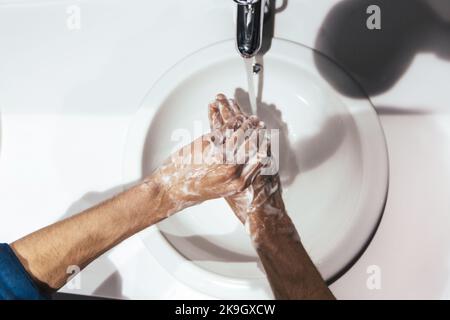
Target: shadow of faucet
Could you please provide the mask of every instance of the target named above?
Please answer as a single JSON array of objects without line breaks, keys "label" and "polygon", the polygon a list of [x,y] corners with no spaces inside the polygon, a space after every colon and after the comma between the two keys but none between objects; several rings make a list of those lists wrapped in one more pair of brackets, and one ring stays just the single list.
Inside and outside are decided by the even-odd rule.
[{"label": "shadow of faucet", "polygon": [[262,44],[260,49],[258,55],[263,55],[269,51],[271,47],[274,36],[275,20],[276,14],[281,12],[285,10],[288,5],[288,0],[283,0],[279,1],[273,0],[267,0],[266,4],[266,8],[264,17],[264,21],[262,39]]},{"label": "shadow of faucet", "polygon": [[[443,17],[450,18],[450,6],[447,1],[421,0],[346,0],[338,3],[329,12],[323,22],[316,39],[315,48],[327,56],[349,73],[364,89],[365,93],[350,90],[327,69],[322,59],[315,59],[316,66],[326,80],[342,93],[348,96],[359,98],[363,98],[367,95],[371,96],[380,94],[387,91],[394,86],[410,66],[416,54],[422,52],[431,52],[443,59],[450,60],[450,20]],[[365,26],[369,15],[365,12],[370,5],[378,5],[381,10],[381,30],[370,30]]]}]

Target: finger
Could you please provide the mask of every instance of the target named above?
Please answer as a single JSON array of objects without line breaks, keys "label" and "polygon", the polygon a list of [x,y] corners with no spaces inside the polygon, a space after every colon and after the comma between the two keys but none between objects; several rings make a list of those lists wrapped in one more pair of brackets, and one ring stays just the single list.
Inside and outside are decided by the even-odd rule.
[{"label": "finger", "polygon": [[260,162],[264,166],[270,159],[270,142],[266,134],[265,130],[254,130],[246,142],[245,146],[246,150],[246,156],[245,163],[256,162]]},{"label": "finger", "polygon": [[258,161],[254,161],[251,159],[244,167],[242,172],[242,176],[244,180],[244,185],[246,189],[253,181],[258,175],[262,167],[262,164]]},{"label": "finger", "polygon": [[258,132],[259,136],[258,154],[257,154],[259,159],[264,159],[270,156],[270,143],[269,138],[266,133],[265,130],[261,130]]},{"label": "finger", "polygon": [[234,132],[232,136],[228,139],[226,144],[227,150],[227,155],[232,158],[239,164],[245,164],[245,148],[240,148],[247,140],[251,126],[251,122],[248,120],[246,120],[237,131]]},{"label": "finger", "polygon": [[241,114],[246,115],[241,109],[237,102],[233,99],[231,99],[230,98],[229,103],[231,106],[231,108],[236,115]]},{"label": "finger", "polygon": [[224,94],[219,94],[216,96],[216,100],[219,106],[220,113],[224,122],[230,121],[234,116],[234,113],[230,105],[228,100]]},{"label": "finger", "polygon": [[240,115],[237,115],[230,120],[224,123],[224,126],[222,126],[222,131],[227,130],[232,134],[234,133],[241,128],[243,124],[247,121],[247,118],[242,114],[238,114]]},{"label": "finger", "polygon": [[245,138],[245,143],[241,144],[237,152],[236,156],[236,160],[238,164],[244,164],[248,163],[249,160],[257,154],[257,147],[258,135],[257,131],[254,130],[249,132],[249,131],[245,132],[244,136]]},{"label": "finger", "polygon": [[247,118],[250,120],[253,128],[260,128],[260,129],[264,128],[265,125],[264,122],[260,121],[258,117],[255,115],[251,115],[251,116]]},{"label": "finger", "polygon": [[245,132],[249,130],[259,128],[259,123],[261,123],[257,117],[248,117],[242,114],[237,114],[232,120],[225,124],[225,128],[230,130],[232,132],[238,132],[241,127],[244,132]]},{"label": "finger", "polygon": [[258,127],[262,129],[265,129],[266,127],[266,126],[265,122],[261,121],[258,122]]},{"label": "finger", "polygon": [[209,104],[208,113],[209,120],[211,131],[217,130],[221,128],[223,125],[223,120],[216,102],[213,102]]},{"label": "finger", "polygon": [[263,169],[261,171],[261,175],[270,176],[276,174],[277,170],[276,158],[272,155],[271,145],[270,141],[270,137],[265,134],[264,133],[264,137],[260,137],[260,142],[261,142],[258,148],[258,150],[257,157],[259,162],[263,165]]},{"label": "finger", "polygon": [[251,120],[249,119],[244,120],[244,118],[240,125],[235,127],[235,131],[236,130],[231,137],[232,138],[239,138],[246,139],[253,131],[253,124]]}]

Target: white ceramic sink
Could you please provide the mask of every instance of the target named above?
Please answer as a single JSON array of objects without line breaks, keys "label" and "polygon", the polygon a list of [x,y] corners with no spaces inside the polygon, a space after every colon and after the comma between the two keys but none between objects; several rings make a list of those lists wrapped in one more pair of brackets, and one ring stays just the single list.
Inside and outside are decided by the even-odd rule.
[{"label": "white ceramic sink", "polygon": [[[364,249],[374,233],[382,214],[388,187],[388,161],[383,132],[369,100],[345,98],[323,80],[316,68],[314,59],[322,59],[321,68],[328,68],[353,90],[359,90],[349,77],[336,66],[307,48],[292,42],[275,39],[269,52],[265,55],[262,93],[258,114],[270,128],[280,129],[280,171],[287,208],[311,257],[325,279],[332,281],[346,270]],[[124,181],[129,182],[150,174],[181,142],[176,139],[179,134],[190,133],[192,139],[208,131],[207,105],[219,91],[237,99],[244,108],[248,108],[247,84],[244,64],[235,51],[233,41],[225,41],[200,50],[179,62],[164,75],[149,92],[129,129],[124,161]],[[179,280],[200,291],[221,298],[265,298],[271,296],[261,265],[244,229],[223,200],[219,199],[187,209],[142,234],[142,239],[155,259]]]}]

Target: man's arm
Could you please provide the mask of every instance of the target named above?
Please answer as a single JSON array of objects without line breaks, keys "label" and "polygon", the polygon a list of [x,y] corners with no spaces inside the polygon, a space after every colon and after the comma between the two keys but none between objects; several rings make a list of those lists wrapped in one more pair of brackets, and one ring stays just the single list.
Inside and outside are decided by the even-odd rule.
[{"label": "man's arm", "polygon": [[267,214],[265,211],[254,211],[248,218],[247,222],[249,231],[256,250],[262,262],[275,297],[279,299],[334,299],[334,297],[309,257],[301,242],[294,225],[288,216],[284,211],[280,216]]},{"label": "man's arm", "polygon": [[89,209],[77,215],[44,228],[12,243],[11,247],[22,264],[35,281],[44,288],[54,290],[63,286],[67,278],[66,268],[74,264],[82,269],[92,261],[106,251],[137,232],[161,220],[171,208],[167,206],[167,202],[160,201],[162,193],[160,186],[151,179],[95,207]]},{"label": "man's arm", "polygon": [[225,198],[236,215],[243,223],[262,262],[275,297],[279,299],[334,299],[334,297],[314,265],[302,244],[294,224],[288,215],[285,208],[281,193],[281,188],[278,175],[272,176],[257,176],[250,188],[241,193]]},{"label": "man's arm", "polygon": [[[204,201],[243,191],[251,182],[262,165],[255,158],[255,154],[249,155],[246,163],[227,163],[223,161],[225,154],[237,152],[245,140],[241,137],[244,133],[240,126],[249,127],[250,120],[243,122],[231,116],[210,134],[205,135],[175,153],[145,181],[125,192],[99,205],[67,219],[42,229],[12,243],[11,247],[22,264],[31,276],[40,286],[51,290],[57,289],[64,285],[67,276],[66,272],[67,266],[76,265],[82,269],[101,254],[132,235],[183,209],[200,203]],[[224,95],[218,95],[215,102],[209,105],[209,118],[218,118],[222,112],[226,112],[223,106]],[[234,129],[231,135],[226,134],[230,127]],[[196,159],[200,156],[202,161],[197,164]],[[241,142],[229,144],[229,140]]]},{"label": "man's arm", "polygon": [[[262,262],[276,299],[335,299],[309,257],[301,242],[295,227],[286,212],[281,192],[281,186],[278,173],[266,176],[258,175],[247,189],[242,192],[229,196],[225,198],[236,215],[245,226],[251,237],[258,254]],[[215,117],[210,117],[210,125],[212,129],[228,121],[229,118],[238,116],[247,119],[253,118],[243,112],[235,101],[222,100],[223,107],[226,111],[219,114]],[[265,142],[260,142],[260,146],[253,146],[253,148],[260,149],[257,153],[268,161],[264,161],[267,167],[270,167],[270,143],[267,143],[267,151],[263,147]],[[256,118],[251,124],[254,128],[262,129],[266,126]]]}]

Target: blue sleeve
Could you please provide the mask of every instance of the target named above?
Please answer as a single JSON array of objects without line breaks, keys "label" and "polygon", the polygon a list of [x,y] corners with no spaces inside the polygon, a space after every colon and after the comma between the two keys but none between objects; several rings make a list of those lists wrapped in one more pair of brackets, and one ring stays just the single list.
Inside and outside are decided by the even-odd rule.
[{"label": "blue sleeve", "polygon": [[6,299],[10,300],[14,299],[35,300],[39,300],[50,299],[49,295],[42,292],[31,278],[9,245],[5,244],[0,244],[0,299],[4,300]]}]

